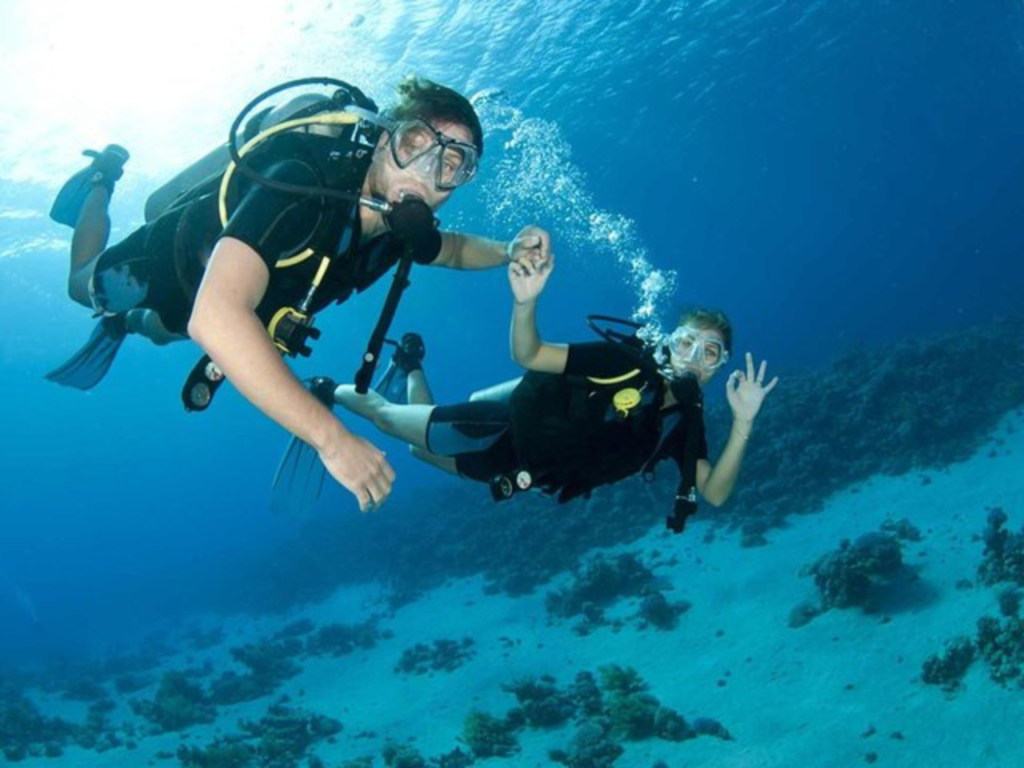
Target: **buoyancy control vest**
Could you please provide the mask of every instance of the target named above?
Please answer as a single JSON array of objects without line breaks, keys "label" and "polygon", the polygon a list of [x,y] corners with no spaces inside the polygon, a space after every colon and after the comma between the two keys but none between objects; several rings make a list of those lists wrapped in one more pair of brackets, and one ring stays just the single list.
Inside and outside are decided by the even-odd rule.
[{"label": "buoyancy control vest", "polygon": [[624,368],[621,375],[607,378],[528,372],[512,394],[510,401],[513,444],[523,465],[531,474],[534,484],[558,496],[560,503],[590,493],[595,487],[616,482],[643,470],[660,442],[664,399],[663,380],[653,364]]},{"label": "buoyancy control vest", "polygon": [[[492,479],[492,492],[496,499],[511,496],[516,487],[536,487],[557,496],[560,504],[580,496],[588,497],[594,488],[639,474],[648,482],[654,479],[654,466],[663,458],[674,457],[681,475],[671,515],[666,518],[666,526],[675,533],[682,533],[687,519],[697,511],[696,468],[705,445],[702,392],[696,380],[673,383],[672,390],[678,403],[664,409],[664,379],[654,358],[637,338],[620,336],[608,347],[624,352],[623,374],[606,378],[527,372],[509,399],[512,441],[521,466],[506,478]],[[493,493],[496,480],[510,492]]]},{"label": "buoyancy control vest", "polygon": [[[278,259],[273,269],[302,273],[308,284],[300,303],[276,306],[269,293],[257,310],[277,348],[285,355],[309,355],[308,340],[320,337],[313,325],[312,315],[328,302],[316,294],[325,280],[332,286],[324,293],[340,303],[354,290],[364,290],[398,262],[400,253],[378,248],[366,254],[365,263],[339,262],[336,257],[358,248],[358,208],[362,189],[382,127],[377,118],[377,105],[358,89],[340,81],[329,81],[338,86],[331,97],[297,98],[277,110],[264,110],[249,118],[242,136],[244,143],[240,149],[233,142],[243,119],[261,99],[291,83],[272,90],[250,103],[237,119],[227,146],[204,157],[191,172],[186,171],[170,183],[169,189],[158,190],[160,200],[170,200],[169,208],[216,204],[222,228],[239,202],[254,183],[297,194],[322,193],[327,204],[304,249]],[[187,410],[205,410],[224,376],[206,355],[197,362],[183,387],[182,400]],[[305,165],[315,180],[299,185],[264,175],[282,146],[291,142],[306,144],[315,162]],[[191,177],[193,186],[174,195],[174,187]],[[147,214],[162,215],[156,202],[147,203]]]}]

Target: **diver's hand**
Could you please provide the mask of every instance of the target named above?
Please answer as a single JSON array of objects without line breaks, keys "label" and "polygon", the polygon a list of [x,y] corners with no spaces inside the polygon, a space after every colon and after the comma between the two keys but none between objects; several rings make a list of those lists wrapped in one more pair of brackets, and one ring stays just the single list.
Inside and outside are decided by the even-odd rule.
[{"label": "diver's hand", "polygon": [[766,386],[764,382],[766,373],[766,361],[762,361],[756,373],[752,354],[748,352],[745,357],[746,363],[746,371],[737,370],[730,375],[726,383],[726,395],[735,420],[750,424],[758,414],[764,399],[775,387],[778,382],[778,377],[774,377]]},{"label": "diver's hand", "polygon": [[368,441],[341,428],[336,438],[327,446],[319,451],[319,456],[328,472],[357,498],[361,512],[376,511],[386,500],[390,493],[395,476],[394,470],[385,458],[385,454]]},{"label": "diver's hand", "polygon": [[537,297],[541,294],[554,268],[554,256],[550,253],[542,257],[538,252],[528,255],[517,261],[510,261],[508,268],[509,282],[516,304],[525,304],[536,301]]},{"label": "diver's hand", "polygon": [[535,266],[536,262],[547,260],[551,254],[550,234],[545,230],[536,226],[531,225],[524,227],[506,246],[506,259],[511,262],[520,262],[527,261]]}]

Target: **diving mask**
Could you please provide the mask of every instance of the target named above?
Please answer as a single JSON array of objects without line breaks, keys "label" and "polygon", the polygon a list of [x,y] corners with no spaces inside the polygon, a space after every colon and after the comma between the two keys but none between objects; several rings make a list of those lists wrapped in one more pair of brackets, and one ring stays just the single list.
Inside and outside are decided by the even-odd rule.
[{"label": "diving mask", "polygon": [[435,187],[439,190],[451,190],[470,182],[475,176],[478,167],[480,152],[474,145],[448,137],[422,119],[397,122],[390,129],[390,146],[393,158],[400,168],[405,169],[414,165],[428,177],[432,177]]},{"label": "diving mask", "polygon": [[665,340],[669,355],[669,363],[674,376],[680,376],[697,371],[711,375],[728,362],[729,353],[719,332],[686,325],[678,328]]}]

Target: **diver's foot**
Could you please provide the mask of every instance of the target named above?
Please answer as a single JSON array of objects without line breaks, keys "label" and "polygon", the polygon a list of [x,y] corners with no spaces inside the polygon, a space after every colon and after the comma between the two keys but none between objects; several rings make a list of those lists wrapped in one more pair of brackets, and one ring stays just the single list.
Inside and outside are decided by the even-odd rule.
[{"label": "diver's foot", "polygon": [[338,385],[334,380],[324,376],[317,376],[307,382],[307,386],[312,394],[322,403],[329,408],[332,408],[334,404],[334,394]]},{"label": "diver's foot", "polygon": [[355,385],[338,385],[334,392],[334,400],[349,411],[366,419],[374,420],[378,413],[390,403],[378,392],[371,390],[364,394],[359,394],[356,390]]},{"label": "diver's foot", "polygon": [[101,186],[112,195],[116,181],[123,175],[123,167],[129,158],[129,152],[119,145],[111,144],[101,151],[87,150],[82,153],[86,156],[92,158],[91,164],[73,175],[62,187],[56,197],[49,214],[50,218],[56,222],[74,228],[87,198],[94,187]]},{"label": "diver's foot", "polygon": [[85,150],[82,155],[92,158],[92,163],[86,170],[90,171],[89,181],[92,186],[105,186],[112,194],[115,183],[123,176],[123,167],[130,157],[130,153],[122,146],[115,144],[110,144],[103,151]]}]

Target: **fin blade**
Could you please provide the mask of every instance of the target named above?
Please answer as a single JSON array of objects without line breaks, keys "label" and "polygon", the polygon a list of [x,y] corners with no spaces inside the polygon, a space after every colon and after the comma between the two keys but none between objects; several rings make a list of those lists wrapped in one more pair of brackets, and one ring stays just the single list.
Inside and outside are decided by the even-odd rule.
[{"label": "fin blade", "polygon": [[403,405],[408,403],[408,396],[407,387],[408,373],[399,367],[392,359],[378,381],[372,388],[390,402]]},{"label": "fin blade", "polygon": [[292,437],[280,462],[272,483],[270,505],[273,512],[290,516],[302,517],[308,515],[320,495],[326,475],[326,471],[315,450],[305,442],[296,437]]},{"label": "fin blade", "polygon": [[105,318],[99,322],[87,341],[72,357],[63,364],[45,375],[46,379],[55,383],[85,391],[93,388],[103,379],[111,366],[126,335],[122,326],[112,322],[113,318]]},{"label": "fin blade", "polygon": [[49,213],[49,217],[55,222],[73,228],[75,227],[84,204],[92,188],[92,180],[95,173],[91,166],[75,173],[62,187],[56,197]]}]

